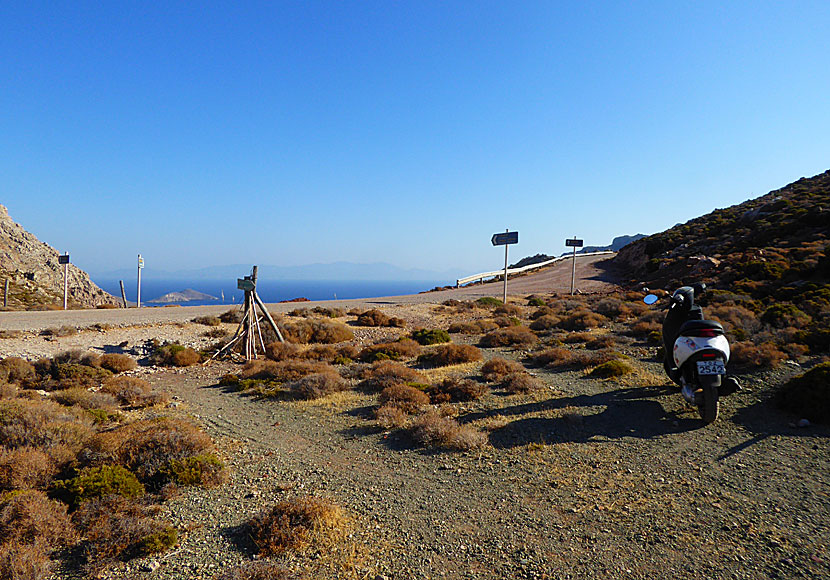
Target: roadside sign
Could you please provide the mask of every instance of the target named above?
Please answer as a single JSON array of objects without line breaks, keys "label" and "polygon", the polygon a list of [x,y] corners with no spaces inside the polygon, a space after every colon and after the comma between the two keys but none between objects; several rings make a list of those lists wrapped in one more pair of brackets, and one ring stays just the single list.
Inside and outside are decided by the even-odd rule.
[{"label": "roadside sign", "polygon": [[255,290],[255,284],[252,279],[247,277],[245,278],[237,280],[237,285],[238,289],[245,291],[251,291]]},{"label": "roadside sign", "polygon": [[518,242],[518,232],[511,232],[507,232],[494,234],[491,239],[492,245],[496,246],[500,245],[517,244]]},{"label": "roadside sign", "polygon": [[138,259],[138,268],[142,269],[145,267],[144,264],[144,259],[140,257]]},{"label": "roadside sign", "polygon": [[63,255],[59,255],[58,259],[58,263],[61,264],[69,264],[69,257],[68,253]]},{"label": "roadside sign", "polygon": [[568,247],[583,247],[583,240],[581,239],[574,238],[572,239],[566,239],[564,244]]}]

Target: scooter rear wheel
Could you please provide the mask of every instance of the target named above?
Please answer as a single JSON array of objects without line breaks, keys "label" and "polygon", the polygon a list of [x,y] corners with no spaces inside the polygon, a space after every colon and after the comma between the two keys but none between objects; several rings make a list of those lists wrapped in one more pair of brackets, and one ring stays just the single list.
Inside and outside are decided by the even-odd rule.
[{"label": "scooter rear wheel", "polygon": [[708,424],[713,422],[718,418],[719,410],[719,400],[718,387],[715,380],[707,376],[701,376],[699,384],[701,387],[701,391],[698,395],[698,411],[703,421]]}]

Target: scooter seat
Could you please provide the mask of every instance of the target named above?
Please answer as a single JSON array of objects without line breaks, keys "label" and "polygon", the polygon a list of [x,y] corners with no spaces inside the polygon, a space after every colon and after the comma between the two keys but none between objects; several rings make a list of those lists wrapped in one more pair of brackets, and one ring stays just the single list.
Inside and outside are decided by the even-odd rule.
[{"label": "scooter seat", "polygon": [[682,325],[679,330],[679,335],[683,336],[712,335],[724,335],[724,330],[721,324],[717,322],[708,320],[689,320]]}]

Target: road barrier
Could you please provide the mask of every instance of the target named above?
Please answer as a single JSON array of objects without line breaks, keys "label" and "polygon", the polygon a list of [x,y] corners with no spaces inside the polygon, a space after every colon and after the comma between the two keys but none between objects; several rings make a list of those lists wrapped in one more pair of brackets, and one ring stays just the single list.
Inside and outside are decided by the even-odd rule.
[{"label": "road barrier", "polygon": [[[567,255],[542,262],[533,264],[526,266],[507,270],[508,275],[516,274],[547,266],[563,260],[572,259],[572,255]],[[484,279],[491,278],[504,275],[504,270],[481,273],[457,279],[456,287],[459,287],[470,282],[477,280],[483,282]],[[617,252],[611,251],[601,251],[581,254],[576,254],[576,258],[584,257],[615,254]]]}]

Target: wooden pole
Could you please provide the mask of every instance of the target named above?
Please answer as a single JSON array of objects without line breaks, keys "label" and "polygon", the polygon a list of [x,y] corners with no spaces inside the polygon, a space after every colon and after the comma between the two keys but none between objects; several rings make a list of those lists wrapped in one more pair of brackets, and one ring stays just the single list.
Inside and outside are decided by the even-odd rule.
[{"label": "wooden pole", "polygon": [[128,305],[126,297],[124,284],[123,280],[120,280],[120,287],[123,304],[124,308],[128,308]]}]

